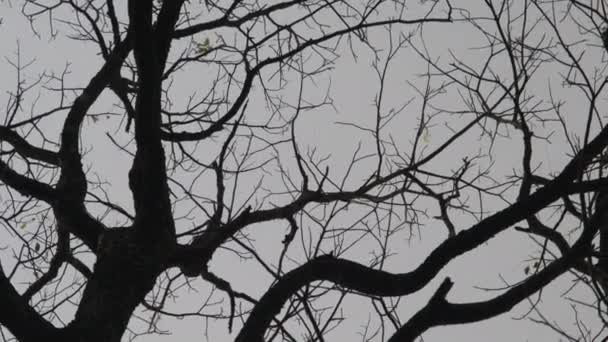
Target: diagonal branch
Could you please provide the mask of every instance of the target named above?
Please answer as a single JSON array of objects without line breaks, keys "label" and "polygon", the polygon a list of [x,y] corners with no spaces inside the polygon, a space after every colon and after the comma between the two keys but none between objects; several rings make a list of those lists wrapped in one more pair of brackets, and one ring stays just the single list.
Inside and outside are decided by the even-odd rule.
[{"label": "diagonal branch", "polygon": [[15,151],[25,158],[29,158],[44,162],[53,165],[59,165],[59,157],[57,153],[31,145],[21,136],[12,130],[4,126],[0,126],[0,141],[5,141],[11,144],[15,149]]},{"label": "diagonal branch", "polygon": [[26,300],[19,295],[6,276],[0,265],[0,323],[5,327],[21,342],[33,342],[47,340],[53,340],[52,337],[60,331],[41,316],[28,304]]},{"label": "diagonal branch", "polygon": [[568,253],[551,263],[545,268],[498,296],[489,300],[480,302],[457,304],[448,302],[445,298],[453,284],[449,278],[444,281],[425,307],[416,314],[390,338],[389,342],[413,341],[425,331],[434,326],[470,323],[488,319],[509,311],[517,304],[540,290],[571,268],[576,266],[584,255],[591,249],[591,243],[596,233],[605,220],[604,210],[608,210],[608,206],[604,205],[601,211],[597,211],[588,221],[582,233]]},{"label": "diagonal branch", "polygon": [[16,172],[4,162],[0,160],[0,181],[14,189],[24,196],[30,196],[49,203],[53,203],[57,197],[54,189],[49,185],[27,177]]},{"label": "diagonal branch", "polygon": [[63,263],[67,261],[67,258],[70,252],[69,249],[69,234],[66,232],[59,232],[57,247],[56,253],[51,260],[49,270],[31,284],[23,294],[24,299],[29,302],[33,295],[40,291],[41,289],[56,277]]},{"label": "diagonal branch", "polygon": [[[211,258],[215,250],[242,229],[252,224],[271,221],[278,219],[288,219],[307,205],[311,203],[329,203],[335,201],[350,202],[356,200],[366,200],[374,202],[380,202],[398,194],[399,191],[379,197],[365,193],[382,183],[373,182],[372,187],[368,184],[355,191],[333,192],[305,191],[292,202],[286,205],[274,208],[254,211],[246,210],[233,220],[221,226],[213,226],[196,238],[188,245],[178,247],[172,263],[181,267],[186,276],[198,276],[202,268]],[[529,212],[523,211],[518,214],[513,223],[524,219],[541,208],[557,199],[554,194],[547,198],[546,189],[550,184],[552,191],[564,191],[559,197],[565,197],[570,194],[596,191],[597,187],[608,183],[608,178],[580,182],[575,182],[565,186],[556,185],[548,180],[544,181],[544,192],[540,191],[524,203],[534,203],[535,209],[524,207],[528,204],[516,203],[513,208],[509,207],[505,211],[513,213],[523,210],[534,210]],[[501,215],[496,220],[489,216],[488,220],[497,221],[506,217]],[[543,201],[539,204],[533,201]]]},{"label": "diagonal branch", "polygon": [[[585,168],[588,163],[608,145],[608,128],[604,128],[597,136],[570,161],[556,178],[530,196],[525,197],[503,210],[486,218],[470,228],[446,240],[435,249],[417,269],[408,273],[394,274],[374,269],[349,261],[326,256],[316,258],[289,272],[274,285],[260,300],[253,310],[236,340],[241,341],[261,341],[264,333],[272,318],[279,313],[284,303],[301,287],[314,281],[330,281],[344,287],[370,295],[383,296],[400,296],[412,293],[420,289],[436,276],[441,269],[457,256],[474,249],[511,226],[535,213],[561,197],[568,186]],[[587,246],[587,242],[592,240],[596,228],[586,228],[578,242],[572,247],[573,252]],[[568,268],[573,261],[568,259]],[[594,222],[592,219],[589,224],[593,227]],[[565,266],[552,266],[560,269]]]}]

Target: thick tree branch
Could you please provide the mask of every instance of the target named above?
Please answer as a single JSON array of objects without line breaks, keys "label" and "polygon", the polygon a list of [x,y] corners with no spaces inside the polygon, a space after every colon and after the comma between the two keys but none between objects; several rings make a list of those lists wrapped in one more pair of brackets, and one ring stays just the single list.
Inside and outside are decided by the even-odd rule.
[{"label": "thick tree branch", "polygon": [[30,196],[44,201],[48,203],[53,203],[57,197],[56,198],[56,193],[53,188],[49,185],[22,175],[16,172],[5,163],[0,160],[0,181],[14,189],[24,196]]},{"label": "thick tree branch", "polygon": [[49,340],[58,333],[58,329],[38,314],[27,302],[27,300],[20,296],[14,288],[5,274],[0,265],[0,323],[4,326],[21,342],[35,342]]},{"label": "thick tree branch", "polygon": [[21,136],[12,130],[4,126],[0,126],[0,141],[5,141],[11,144],[15,149],[15,151],[25,158],[29,158],[33,159],[57,166],[59,165],[59,157],[58,153],[37,147],[34,146],[29,143]]},{"label": "thick tree branch", "polygon": [[61,147],[59,153],[59,157],[61,168],[61,174],[57,186],[58,200],[53,206],[60,228],[68,230],[82,240],[94,252],[97,248],[98,237],[105,229],[103,225],[88,214],[84,205],[84,200],[87,190],[87,182],[83,167],[79,149],[80,127],[87,112],[102,92],[110,83],[115,74],[119,71],[125,59],[131,50],[132,46],[131,35],[127,35],[125,39],[118,44],[110,54],[105,63],[74,102],[65,120],[61,135]]},{"label": "thick tree branch", "polygon": [[[605,11],[591,10],[594,6],[565,6],[565,23],[555,21],[550,15],[558,1],[511,6],[509,2],[487,3],[491,13],[471,16],[466,8],[453,10],[449,0],[424,2],[421,6],[408,6],[404,1],[280,0],[265,2],[234,0],[223,1],[141,0],[91,2],[30,0],[21,9],[31,23],[48,14],[51,36],[73,33],[67,37],[101,48],[102,62],[82,85],[67,84],[66,73],[44,72],[40,78],[22,77],[30,63],[23,64],[19,48],[10,64],[16,71],[15,89],[8,92],[7,117],[0,133],[5,158],[0,159],[0,182],[9,196],[24,194],[5,204],[2,218],[22,247],[13,272],[6,276],[0,267],[0,326],[24,341],[119,342],[128,330],[138,335],[140,324],[130,324],[141,303],[151,310],[147,332],[158,333],[158,314],[226,318],[230,334],[235,316],[245,321],[236,341],[297,340],[292,333],[321,341],[347,317],[342,313],[348,294],[368,296],[380,325],[376,335],[388,338],[386,326],[397,331],[392,340],[412,341],[433,326],[476,322],[504,313],[569,271],[592,285],[599,303],[605,305],[608,282],[608,181],[599,155],[608,145],[608,128],[601,121],[600,101],[608,87],[606,77],[588,74],[587,60],[597,64],[597,53],[588,54],[601,39],[608,48]],[[480,247],[508,229],[518,229],[533,238],[542,237],[542,251],[531,274],[527,266],[523,280],[482,303],[451,303],[448,296],[453,284],[448,277],[421,311],[404,324],[398,313],[401,296],[410,295],[431,284],[455,258]],[[112,187],[103,176],[92,180],[88,173],[79,131],[89,117],[96,123],[90,128],[101,131],[115,124],[127,130],[109,139],[133,159],[128,175],[134,210],[132,214],[95,195]],[[395,258],[394,238],[406,230],[432,225],[442,219],[450,234],[410,268],[386,270],[386,260]],[[227,256],[261,268],[274,278],[256,299],[210,270],[210,259]],[[484,61],[426,44],[440,35],[449,36],[454,32],[429,30],[424,25],[455,22],[479,32]],[[179,296],[184,287],[174,281],[182,275],[201,278],[224,293],[211,293],[196,312],[172,313],[161,310],[166,298]],[[335,152],[349,143],[323,140],[333,115],[348,110],[365,111],[364,96],[373,97],[375,122],[350,116],[344,124],[357,132],[344,138],[360,141],[349,162]],[[334,91],[354,77],[340,69],[362,59],[370,61],[380,80],[380,89],[372,89],[366,81],[358,91]],[[538,154],[536,143],[562,133],[574,156],[560,172],[550,155]],[[276,251],[266,250],[255,228],[275,220],[287,220],[290,229]],[[512,131],[523,134],[522,154],[514,177],[493,157],[512,148]],[[48,142],[49,120],[66,110],[57,153],[27,131]],[[54,97],[60,103],[48,112],[36,115],[37,97],[26,103],[23,96],[31,89]],[[303,113],[323,113],[300,124],[322,126],[301,142],[295,137],[296,120]],[[579,93],[552,92],[553,78],[542,73],[548,63],[557,65],[564,84]],[[114,92],[126,111],[127,124],[114,121],[115,103],[99,103],[106,88]],[[584,93],[583,127],[563,111],[572,98]],[[44,318],[54,314],[63,322],[64,305],[76,307],[74,319],[66,328],[57,329]],[[22,271],[34,271],[34,280],[21,296],[11,284]],[[32,239],[51,243],[56,233],[59,238],[50,263],[37,245],[27,248]],[[366,265],[345,259],[345,253],[354,253],[370,247],[373,259]],[[408,64],[393,75],[385,67],[395,55]],[[562,233],[574,221],[582,226],[574,243]],[[448,210],[469,214],[474,224],[460,226]],[[569,44],[561,27],[578,26],[576,44]],[[267,115],[244,114],[251,96]],[[413,88],[412,98],[389,98],[402,92],[402,77]],[[57,171],[57,184],[45,184],[39,170]],[[95,259],[92,269],[75,257],[91,250]],[[473,141],[478,133],[481,148],[460,148],[455,144]],[[284,260],[300,255],[303,262],[285,270]],[[415,127],[398,127],[409,114],[416,114]],[[68,281],[67,292],[50,293],[52,285]],[[440,215],[428,215],[429,200],[438,202]],[[61,273],[70,264],[87,279]],[[533,91],[547,77],[551,78],[547,92]],[[160,299],[160,307],[146,304],[148,294]],[[301,234],[300,251],[293,250],[296,234]],[[191,90],[187,80],[198,74],[198,83]],[[166,275],[169,267],[178,267],[182,274]],[[552,27],[547,37],[535,28]],[[100,221],[121,225],[109,230]],[[116,212],[125,214],[126,220],[115,221]],[[561,217],[548,216],[555,207]],[[103,218],[89,215],[89,207]],[[71,237],[80,240],[70,249]],[[410,70],[419,61],[427,65]],[[546,179],[534,173],[548,171]],[[193,238],[182,246],[177,240]]]},{"label": "thick tree branch", "polygon": [[[608,128],[605,128],[584,148],[571,160],[556,178],[530,196],[525,197],[507,208],[485,219],[468,229],[446,240],[436,248],[416,270],[402,274],[396,274],[371,269],[353,262],[325,256],[312,260],[289,272],[264,295],[253,310],[238,336],[236,341],[260,341],[270,321],[281,309],[286,300],[301,287],[314,281],[330,281],[344,287],[370,295],[385,296],[402,296],[417,291],[433,279],[446,264],[456,257],[477,247],[514,224],[530,216],[561,197],[568,186],[585,168],[588,163],[608,145]],[[584,239],[580,244],[594,237],[589,228],[583,232]]]},{"label": "thick tree branch", "polygon": [[585,226],[582,233],[568,253],[551,263],[545,268],[529,277],[524,281],[508,290],[504,293],[488,301],[461,304],[449,303],[445,298],[452,285],[449,279],[445,280],[425,307],[416,314],[390,338],[389,342],[400,342],[413,341],[425,331],[434,326],[471,323],[491,318],[510,311],[514,306],[540,290],[571,268],[576,266],[591,248],[591,243],[596,233],[604,223],[605,219],[604,211],[608,209],[606,204],[602,210],[595,213],[589,220]]},{"label": "thick tree branch", "polygon": [[79,96],[75,100],[65,120],[61,135],[61,147],[59,153],[61,168],[61,175],[56,189],[62,193],[62,199],[82,203],[83,199],[86,194],[86,177],[82,168],[81,156],[79,150],[79,145],[80,127],[85,116],[89,109],[109,83],[120,68],[131,49],[131,39],[128,35],[124,40],[119,43],[114,49],[103,66],[91,80]]},{"label": "thick tree branch", "polygon": [[[359,199],[375,202],[382,200],[386,200],[388,196],[377,197],[365,193],[371,190],[370,185],[366,185],[355,191],[326,193],[318,191],[310,191],[304,192],[290,204],[272,209],[260,210],[252,212],[248,210],[243,212],[233,220],[221,226],[215,226],[210,228],[201,235],[197,237],[188,245],[179,247],[174,256],[172,264],[181,266],[186,275],[193,276],[199,275],[202,268],[211,258],[215,250],[240,230],[252,224],[279,219],[286,219],[303,209],[307,205],[311,203],[328,203],[336,201],[348,202]],[[546,187],[552,184],[552,191],[564,191],[559,197],[580,193],[596,191],[597,187],[608,183],[608,177],[595,180],[572,183],[561,188],[550,181],[543,182]],[[513,223],[524,219],[532,213],[521,212]],[[511,213],[520,210],[523,206],[518,201],[517,208],[510,209]],[[534,203],[539,197],[537,192],[533,199],[524,201]],[[549,203],[555,201],[554,196],[543,200]],[[400,192],[390,194],[394,196]],[[538,208],[543,208],[539,203]]]},{"label": "thick tree branch", "polygon": [[154,31],[154,35],[156,39],[159,62],[160,66],[164,69],[170,49],[171,42],[173,39],[175,29],[184,0],[177,0],[173,1],[169,1],[163,2],[161,10],[158,16]]},{"label": "thick tree branch", "polygon": [[173,240],[175,231],[172,215],[167,181],[164,150],[161,141],[161,108],[162,74],[169,49],[174,26],[178,16],[182,1],[164,2],[159,16],[157,29],[152,26],[152,1],[129,1],[129,15],[134,36],[134,54],[139,76],[138,92],[135,107],[135,138],[137,149],[131,170],[129,174],[129,183],[134,196],[136,218],[135,223],[136,227],[145,229],[155,237],[159,237],[156,233],[166,233],[167,243]]}]

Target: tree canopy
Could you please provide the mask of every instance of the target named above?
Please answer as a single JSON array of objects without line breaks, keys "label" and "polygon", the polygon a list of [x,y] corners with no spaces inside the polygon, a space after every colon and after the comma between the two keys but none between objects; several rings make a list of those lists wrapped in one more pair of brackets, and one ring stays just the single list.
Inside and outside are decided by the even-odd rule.
[{"label": "tree canopy", "polygon": [[464,4],[440,0],[281,0],[184,1],[180,0],[25,0],[2,2],[1,38],[6,58],[2,66],[5,108],[0,127],[0,238],[0,335],[4,341],[115,341],[154,338],[191,324],[192,340],[279,341],[415,341],[441,327],[479,324],[507,313],[526,320],[553,337],[577,342],[605,339],[608,302],[608,130],[605,126],[608,36],[608,4],[603,1],[555,0],[489,0]]}]

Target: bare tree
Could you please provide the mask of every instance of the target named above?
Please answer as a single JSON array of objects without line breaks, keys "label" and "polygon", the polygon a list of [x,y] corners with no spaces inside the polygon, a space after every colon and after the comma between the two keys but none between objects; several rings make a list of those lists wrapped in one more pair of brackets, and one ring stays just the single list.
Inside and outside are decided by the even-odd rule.
[{"label": "bare tree", "polygon": [[[238,341],[324,341],[337,335],[356,314],[347,311],[352,302],[365,309],[363,328],[357,326],[361,340],[413,341],[433,327],[478,322],[507,313],[520,303],[526,308],[522,316],[572,341],[592,341],[606,336],[608,273],[607,129],[604,123],[607,76],[608,6],[604,1],[486,1],[458,8],[446,1],[365,0],[199,1],[28,0],[4,4],[21,13],[42,45],[59,46],[71,40],[63,71],[51,68],[32,79],[32,56],[22,54],[20,45],[6,60],[18,78],[8,96],[0,133],[3,243],[0,273],[0,330],[3,340],[36,341],[118,341],[147,334],[163,334],[162,320],[193,317],[204,322],[225,322],[221,329]],[[442,273],[447,265],[464,254],[501,241],[515,252],[495,258],[527,263],[516,280],[485,294],[487,299],[469,302],[447,298],[456,281]],[[575,330],[556,321],[542,309],[543,290],[561,282],[568,281],[568,293],[560,299],[571,306]],[[416,313],[402,300],[428,287],[436,289]],[[359,89],[372,89],[371,106],[347,109],[336,97],[359,103]],[[361,72],[360,83],[331,88],[334,74]],[[107,163],[106,170],[128,170],[129,192],[115,185],[127,176],[96,173],[96,167]],[[408,248],[430,238],[435,240],[419,261],[407,252]],[[84,74],[72,75],[70,62],[87,64]],[[103,138],[89,138],[98,126],[111,131]],[[596,323],[581,319],[590,312]],[[523,253],[531,259],[510,260]],[[470,269],[492,261],[478,260]],[[497,280],[502,271],[492,265]],[[30,34],[16,31],[16,39]]]}]

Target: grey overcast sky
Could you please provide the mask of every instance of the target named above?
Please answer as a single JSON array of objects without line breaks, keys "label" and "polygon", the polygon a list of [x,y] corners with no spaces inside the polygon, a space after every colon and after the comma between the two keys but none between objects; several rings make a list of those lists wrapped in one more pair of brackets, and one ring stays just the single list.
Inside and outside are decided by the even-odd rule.
[{"label": "grey overcast sky", "polygon": [[[480,2],[454,1],[454,7],[465,7],[453,13],[458,20],[449,24],[402,25],[368,30],[368,40],[378,52],[357,39],[333,41],[326,45],[338,44],[332,61],[323,72],[301,83],[295,71],[278,77],[272,69],[262,73],[266,87],[280,89],[269,94],[287,105],[274,110],[257,82],[245,115],[248,124],[279,126],[292,120],[301,84],[305,103],[329,103],[299,113],[294,128],[298,149],[329,169],[328,178],[338,184],[347,172],[354,154],[368,155],[352,169],[345,189],[353,190],[367,179],[377,167],[375,131],[378,95],[382,92],[381,112],[386,115],[400,111],[381,131],[385,152],[395,168],[414,144],[424,103],[420,92],[426,85],[425,73],[432,72],[431,87],[447,86],[425,110],[435,114],[419,141],[422,154],[434,150],[473,118],[446,111],[465,111],[470,99],[422,58],[421,54],[428,53],[437,65],[447,69],[466,64],[480,71],[489,57],[488,42],[479,29],[495,30],[489,20],[479,20],[480,28],[462,19],[466,16],[488,17],[488,7]],[[65,73],[65,88],[81,88],[102,64],[96,45],[67,38],[72,29],[60,20],[74,14],[66,10],[29,22],[21,13],[24,1],[0,1],[1,102],[6,104],[16,84],[17,73],[12,63],[20,57],[22,63],[31,63],[21,76],[25,85],[34,84],[42,74],[44,80],[32,89],[19,113],[21,120],[57,106],[60,98],[47,88],[59,85],[47,76]],[[550,328],[530,320],[540,318],[531,307],[533,301],[546,318],[578,337],[577,319],[595,335],[603,327],[594,308],[583,305],[594,300],[589,288],[579,284],[571,290],[576,276],[567,274],[510,312],[486,321],[467,325],[433,328],[422,336],[424,341],[557,341],[566,339]],[[490,299],[525,278],[542,248],[526,234],[509,229],[475,250],[453,260],[425,289],[401,299],[397,309],[402,324],[424,306],[446,275],[456,283],[447,299],[461,303]],[[357,240],[367,224],[400,230],[390,237],[390,256],[383,262],[385,271],[406,272],[416,268],[434,248],[448,237],[436,201],[423,198],[416,201],[419,224],[410,224],[402,206],[384,218],[377,217],[362,205],[339,212],[329,225],[333,230],[352,226],[343,243],[355,245],[340,256],[369,266],[380,251],[373,237]],[[546,121],[530,120],[535,134],[533,161],[539,175],[548,176],[560,171],[573,153],[567,140],[583,137],[585,128],[582,111],[589,103],[580,91],[563,83],[569,69],[553,61],[536,70],[527,87],[531,108],[564,100],[562,108],[567,133],[550,112]],[[115,97],[108,92],[103,94],[82,126],[82,146],[88,177],[104,183],[90,191],[99,195],[104,190],[113,202],[132,212],[133,208],[127,175],[131,165],[132,133],[124,132],[125,119]],[[486,169],[488,176],[474,180],[481,186],[507,182],[513,174],[521,175],[522,144],[520,132],[504,123],[490,133],[478,127],[460,138],[425,168],[429,173],[448,174],[461,167],[463,158],[477,156],[471,175]],[[235,155],[243,156],[248,142],[256,153],[246,164],[258,165],[269,159],[261,170],[244,175],[235,191],[234,201],[243,205],[257,184],[261,184],[250,203],[267,208],[289,200],[283,168],[299,181],[291,143],[269,145],[291,137],[289,126],[270,133],[259,133],[258,139],[247,142],[248,129],[241,130]],[[209,269],[230,282],[235,289],[258,299],[272,283],[272,276],[254,259],[241,259],[234,251],[245,252],[232,242],[214,256]],[[162,317],[157,326],[167,334],[141,334],[134,341],[230,341],[243,323],[237,318],[233,333],[228,333],[228,321],[192,315],[184,318]],[[176,295],[167,300],[165,310],[174,313],[194,312],[207,303],[203,314],[228,314],[228,298],[201,280],[175,277]],[[186,67],[169,79],[167,110],[182,111],[192,99],[211,91],[216,70],[202,63]],[[369,299],[349,293],[341,307],[346,321],[326,336],[327,341],[362,341],[365,328],[378,329],[379,321]],[[582,57],[583,67],[592,74],[605,59],[599,36],[579,30],[574,19],[587,20],[583,17],[560,20],[560,31]],[[497,196],[481,196],[469,189],[461,195],[468,212],[454,209],[449,212],[457,231],[465,229],[482,217],[504,208],[508,203]],[[288,224],[279,220],[247,228],[251,243],[267,263],[276,266]],[[322,209],[312,209],[301,218],[303,227],[290,249],[284,267],[293,268],[305,260],[307,246],[317,240],[321,222],[327,219]],[[23,243],[8,227],[0,230],[1,263],[4,269],[12,269]],[[170,175],[188,186],[192,183],[201,195],[214,198],[214,174],[210,172],[195,176],[177,168]],[[175,214],[179,231],[185,231],[206,219],[186,201],[176,201]],[[209,142],[189,147],[204,162],[212,162],[226,135],[219,135]],[[382,90],[374,65],[382,68],[387,56],[400,37],[412,35],[389,63]],[[102,207],[91,205],[89,209],[109,226],[127,225],[129,221],[117,213],[106,214]],[[549,26],[540,21],[529,38],[530,44],[557,40]],[[74,316],[78,295],[59,309],[65,317],[47,316],[56,326],[64,325]],[[489,66],[503,80],[509,80],[511,70],[504,56],[498,55]],[[140,308],[129,325],[133,332],[145,333],[150,313]],[[39,124],[56,143],[63,113]],[[208,40],[212,47],[223,39],[230,43],[232,32],[220,31],[194,37],[200,43]],[[11,281],[22,292],[33,279],[33,273],[21,268]],[[32,237],[40,225],[40,216],[25,217],[20,233]],[[76,271],[66,270],[68,276],[56,288],[69,288],[70,281],[82,282]],[[577,237],[573,221],[566,221],[562,232],[572,241]],[[505,186],[500,188],[506,201],[515,201],[518,190]],[[431,1],[411,1],[412,18],[423,14],[415,9],[427,6]],[[319,301],[317,306],[334,306],[338,297],[337,293]],[[329,238],[321,244],[323,253],[332,253],[336,243]],[[227,94],[224,81],[217,92],[233,100],[237,90],[231,88]],[[188,42],[180,41],[174,44],[172,59],[185,49]],[[320,62],[312,52],[304,65],[312,69]],[[342,25],[337,18],[328,15],[322,19],[331,27]],[[491,102],[496,96],[487,84],[481,88]],[[548,209],[540,214],[552,223],[554,213]],[[521,3],[513,1],[513,17],[519,15]],[[92,267],[94,261],[90,254],[82,253],[83,260]],[[178,275],[178,270],[170,270],[159,282]],[[559,15],[566,7],[561,1],[555,1]],[[286,22],[292,13],[284,13],[275,19]],[[2,190],[3,207],[12,199]],[[595,120],[591,131],[597,132],[601,125]],[[295,321],[288,326],[301,333]],[[32,143],[43,143],[34,133]],[[125,152],[114,144],[126,145]],[[50,21],[56,36],[50,35]],[[47,173],[46,181],[57,177]],[[380,335],[369,340],[381,341]],[[441,9],[433,15],[446,14]],[[48,149],[57,146],[47,142]]]}]

